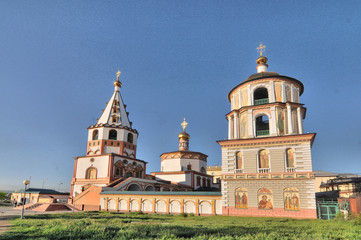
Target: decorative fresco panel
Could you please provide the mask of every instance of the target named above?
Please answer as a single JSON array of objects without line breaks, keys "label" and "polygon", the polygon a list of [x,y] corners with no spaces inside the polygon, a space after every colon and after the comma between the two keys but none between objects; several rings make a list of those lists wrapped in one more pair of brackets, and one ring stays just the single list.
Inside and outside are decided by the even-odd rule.
[{"label": "decorative fresco panel", "polygon": [[285,210],[300,210],[300,203],[299,192],[297,188],[286,188],[284,191],[284,202]]},{"label": "decorative fresco panel", "polygon": [[291,102],[292,101],[291,98],[291,89],[289,85],[286,85],[285,90],[286,88],[286,96],[287,102]]},{"label": "decorative fresco panel", "polygon": [[238,208],[243,209],[247,209],[248,207],[248,194],[247,189],[243,188],[237,188],[235,192],[235,207]]},{"label": "decorative fresco panel", "polygon": [[272,191],[266,188],[263,188],[258,191],[258,207],[259,209],[272,210],[273,208],[273,196]]},{"label": "decorative fresco panel", "polygon": [[282,102],[282,87],[280,83],[276,83],[275,86],[275,92],[276,98],[276,102]]},{"label": "decorative fresco panel", "polygon": [[267,150],[261,150],[259,153],[259,168],[269,168],[269,155]]},{"label": "decorative fresco panel", "polygon": [[294,150],[292,149],[287,149],[286,154],[287,152],[287,167],[289,168],[293,168],[295,167]]},{"label": "decorative fresco panel", "polygon": [[279,135],[284,135],[285,133],[285,122],[284,111],[282,109],[278,108],[277,121],[277,127]]}]

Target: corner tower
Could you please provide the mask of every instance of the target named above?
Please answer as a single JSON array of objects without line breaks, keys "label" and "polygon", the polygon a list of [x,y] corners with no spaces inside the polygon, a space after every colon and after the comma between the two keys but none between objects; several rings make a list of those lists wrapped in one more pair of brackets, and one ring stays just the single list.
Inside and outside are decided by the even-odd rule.
[{"label": "corner tower", "polygon": [[84,191],[91,187],[104,187],[115,181],[119,182],[128,177],[140,178],[144,178],[146,174],[146,162],[136,158],[138,131],[132,128],[132,124],[129,120],[125,105],[120,94],[121,82],[119,81],[120,71],[118,71],[116,80],[114,83],[114,92],[102,113],[96,124],[92,125],[88,128],[88,134],[86,156],[75,157],[73,177],[71,183],[71,195],[77,202],[77,195],[79,199]]},{"label": "corner tower", "polygon": [[239,215],[274,216],[287,217],[316,218],[316,210],[314,190],[314,174],[312,170],[311,147],[316,134],[312,133],[303,134],[303,120],[306,114],[306,109],[300,101],[300,97],[304,90],[304,86],[299,80],[273,72],[268,72],[268,58],[262,55],[265,47],[261,44],[259,48],[261,55],[257,60],[257,73],[250,76],[231,90],[228,94],[228,99],[231,105],[231,110],[226,116],[228,123],[228,140],[218,141],[222,148],[222,195],[227,197],[223,199],[223,210],[226,214]]},{"label": "corner tower", "polygon": [[102,114],[95,125],[91,125],[88,129],[87,155],[97,155],[101,154],[114,153],[135,158],[136,158],[136,151],[138,132],[134,129],[132,129],[132,122],[130,122],[128,116],[129,114],[126,110],[126,106],[123,101],[120,93],[121,83],[119,80],[120,72],[119,70],[117,73],[117,79],[114,83],[114,92],[102,113]]}]

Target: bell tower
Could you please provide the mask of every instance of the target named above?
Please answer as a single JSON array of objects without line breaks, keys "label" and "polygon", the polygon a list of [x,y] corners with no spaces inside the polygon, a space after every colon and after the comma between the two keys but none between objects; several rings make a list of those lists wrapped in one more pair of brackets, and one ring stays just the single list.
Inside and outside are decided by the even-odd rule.
[{"label": "bell tower", "polygon": [[[227,95],[232,109],[226,116],[228,123],[228,139],[218,141],[222,148],[222,196],[232,196],[223,200],[223,210],[236,215],[246,215],[292,217],[300,217],[317,218],[314,191],[314,175],[312,169],[311,149],[316,133],[303,133],[303,120],[306,115],[306,107],[299,101],[304,89],[302,82],[294,78],[268,71],[268,58],[263,55],[265,47],[262,43],[257,49],[261,54],[257,61],[257,73],[251,75],[232,89]],[[298,203],[291,206],[284,204],[292,199]],[[278,210],[276,211],[263,211],[265,210]],[[243,199],[240,203],[241,195]]]},{"label": "bell tower", "polygon": [[119,80],[121,72],[117,71],[117,80],[114,83],[114,92],[102,113],[102,114],[95,125],[91,125],[88,129],[87,155],[95,155],[111,153],[115,153],[120,155],[124,155],[129,157],[136,158],[136,152],[138,132],[134,129],[132,129],[132,122],[130,122],[128,116],[129,114],[126,110],[126,106],[123,102],[120,92],[120,89],[122,85]]}]

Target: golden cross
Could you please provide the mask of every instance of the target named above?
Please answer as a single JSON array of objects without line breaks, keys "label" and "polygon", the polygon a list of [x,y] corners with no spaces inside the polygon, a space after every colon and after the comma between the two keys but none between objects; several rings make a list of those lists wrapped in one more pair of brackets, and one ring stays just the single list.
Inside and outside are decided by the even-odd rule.
[{"label": "golden cross", "polygon": [[183,131],[185,131],[185,129],[188,124],[185,120],[185,117],[184,120],[181,125],[183,127]]},{"label": "golden cross", "polygon": [[119,80],[119,77],[121,73],[119,69],[118,70],[117,74],[116,72],[117,76],[117,80]]},{"label": "golden cross", "polygon": [[263,52],[265,52],[265,50],[266,46],[261,43],[260,44],[259,48],[258,46],[257,49],[260,54],[260,56],[263,56]]}]

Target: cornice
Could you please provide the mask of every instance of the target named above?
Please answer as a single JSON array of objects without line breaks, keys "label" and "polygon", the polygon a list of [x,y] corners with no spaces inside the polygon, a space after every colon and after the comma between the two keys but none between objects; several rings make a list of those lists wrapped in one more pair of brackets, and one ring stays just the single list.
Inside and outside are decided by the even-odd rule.
[{"label": "cornice", "polygon": [[109,124],[105,123],[107,124],[100,123],[102,124],[97,124],[89,126],[88,129],[88,130],[91,129],[104,127],[105,128],[113,128],[124,129],[132,132],[136,134],[138,134],[138,131],[135,129],[130,128],[126,126],[121,125]]},{"label": "cornice", "polygon": [[274,103],[270,103],[259,105],[252,105],[246,106],[236,109],[233,110],[225,115],[227,117],[232,114],[235,113],[242,113],[250,109],[255,110],[269,108],[274,106],[275,107],[287,107],[287,105],[290,105],[294,107],[300,107],[306,111],[306,108],[302,106],[304,106],[304,104],[293,102],[272,102]]},{"label": "cornice", "polygon": [[280,136],[275,136],[255,138],[238,139],[224,140],[220,140],[216,142],[221,145],[222,149],[224,147],[249,147],[271,145],[278,145],[283,144],[281,145],[290,144],[297,144],[306,142],[310,142],[312,147],[312,145],[316,135],[316,133],[309,133],[305,134],[290,135]]}]

